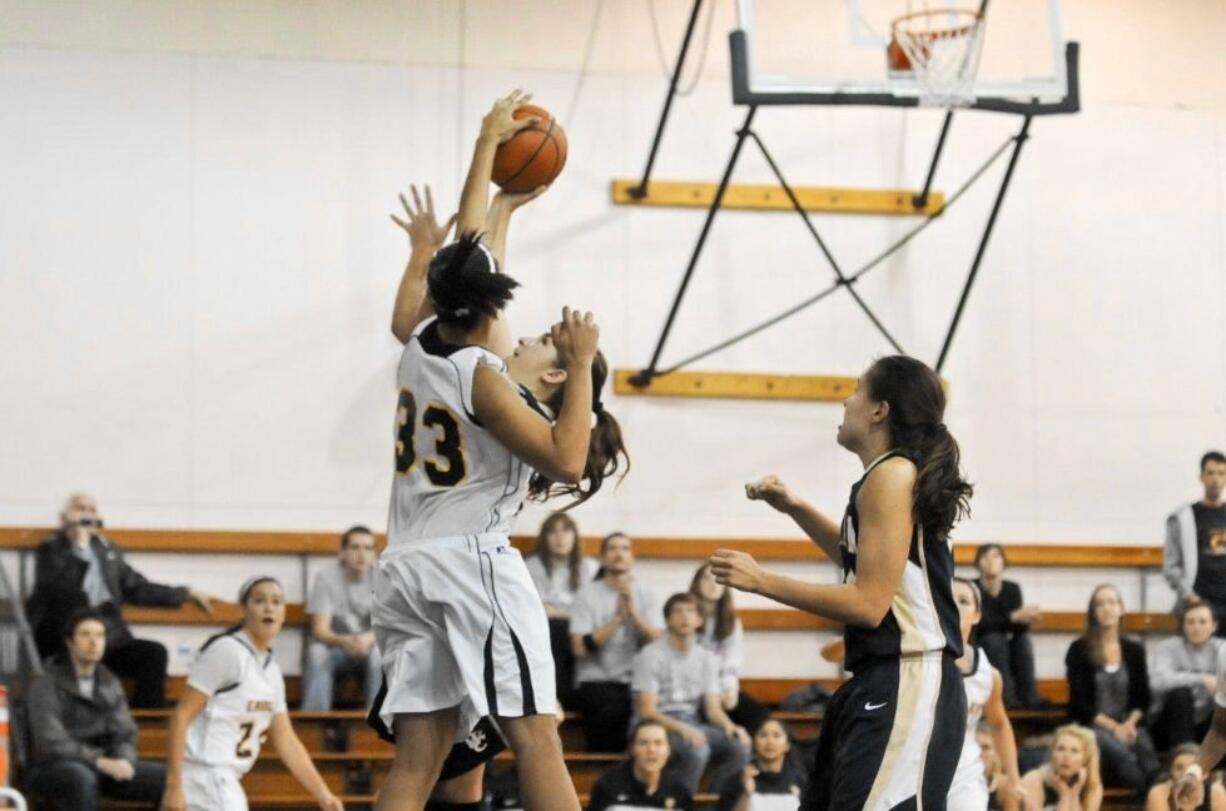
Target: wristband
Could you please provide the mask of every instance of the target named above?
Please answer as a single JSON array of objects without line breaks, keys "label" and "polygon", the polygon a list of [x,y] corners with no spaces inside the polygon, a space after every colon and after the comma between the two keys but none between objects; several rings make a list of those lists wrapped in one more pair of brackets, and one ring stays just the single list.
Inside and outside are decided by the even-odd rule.
[{"label": "wristband", "polygon": [[595,639],[593,634],[589,633],[582,636],[582,641],[585,648],[589,653],[595,653],[598,651],[599,647]]}]

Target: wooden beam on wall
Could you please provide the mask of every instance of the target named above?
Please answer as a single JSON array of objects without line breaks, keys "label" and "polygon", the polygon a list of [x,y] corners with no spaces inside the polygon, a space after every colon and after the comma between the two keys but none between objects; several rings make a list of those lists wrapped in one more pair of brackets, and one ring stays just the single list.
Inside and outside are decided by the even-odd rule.
[{"label": "wooden beam on wall", "polygon": [[[944,207],[945,197],[942,192],[932,191],[924,208],[915,208],[913,201],[919,190],[812,187],[792,187],[804,210],[812,212],[882,215],[929,215],[939,212]],[[619,205],[669,207],[706,208],[710,206],[717,188],[715,183],[677,181],[653,181],[649,183],[647,197],[634,198],[628,190],[639,187],[639,179],[613,179],[611,186],[612,201]],[[792,203],[780,186],[759,184],[729,184],[722,202],[723,209],[769,211],[793,211]]]},{"label": "wooden beam on wall", "polygon": [[820,376],[690,371],[676,371],[653,378],[647,386],[639,387],[629,381],[639,370],[619,369],[615,371],[615,393],[624,396],[643,396],[840,402],[852,394],[857,386],[857,378],[845,376]]}]

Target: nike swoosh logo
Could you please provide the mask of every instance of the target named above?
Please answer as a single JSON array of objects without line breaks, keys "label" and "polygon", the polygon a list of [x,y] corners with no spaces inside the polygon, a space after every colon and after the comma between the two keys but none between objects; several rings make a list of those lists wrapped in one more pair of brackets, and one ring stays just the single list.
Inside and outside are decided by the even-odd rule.
[{"label": "nike swoosh logo", "polygon": [[873,704],[870,702],[866,702],[864,709],[867,711],[873,711],[881,708],[886,706],[888,702],[884,702],[877,704]]}]

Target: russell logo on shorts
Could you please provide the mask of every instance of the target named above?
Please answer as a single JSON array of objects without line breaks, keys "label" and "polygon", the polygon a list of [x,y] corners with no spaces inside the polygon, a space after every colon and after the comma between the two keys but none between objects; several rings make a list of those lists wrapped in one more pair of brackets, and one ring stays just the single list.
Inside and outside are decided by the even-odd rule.
[{"label": "russell logo on shorts", "polygon": [[486,733],[480,729],[474,729],[467,737],[465,742],[469,749],[478,753],[484,751],[487,747]]}]

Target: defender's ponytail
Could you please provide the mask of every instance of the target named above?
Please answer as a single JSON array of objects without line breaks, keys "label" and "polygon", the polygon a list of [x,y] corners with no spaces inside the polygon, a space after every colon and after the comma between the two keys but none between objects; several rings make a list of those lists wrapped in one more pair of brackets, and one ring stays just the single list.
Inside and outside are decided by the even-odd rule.
[{"label": "defender's ponytail", "polygon": [[970,514],[969,501],[974,489],[961,475],[959,445],[942,421],[945,407],[945,395],[939,378],[934,371],[918,360],[904,356],[888,356],[877,360],[865,375],[872,400],[889,403],[889,424],[893,447],[899,449],[916,464],[919,471],[913,494],[915,519],[928,532],[944,538],[958,521]]}]

